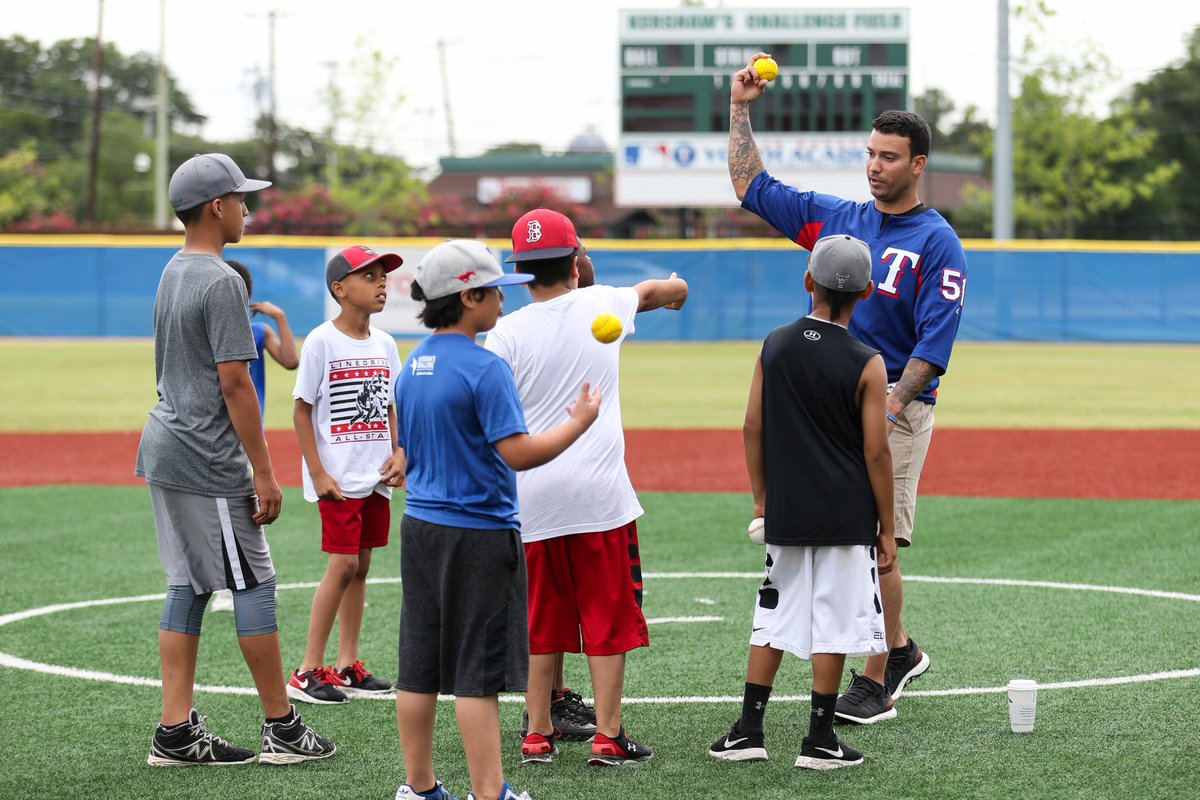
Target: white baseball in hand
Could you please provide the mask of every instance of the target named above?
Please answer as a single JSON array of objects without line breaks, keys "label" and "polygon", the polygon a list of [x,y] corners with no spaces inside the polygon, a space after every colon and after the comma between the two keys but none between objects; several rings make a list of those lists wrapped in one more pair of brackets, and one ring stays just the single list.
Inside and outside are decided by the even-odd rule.
[{"label": "white baseball in hand", "polygon": [[763,517],[756,517],[750,523],[747,530],[747,534],[751,542],[758,545],[765,545],[765,521]]}]

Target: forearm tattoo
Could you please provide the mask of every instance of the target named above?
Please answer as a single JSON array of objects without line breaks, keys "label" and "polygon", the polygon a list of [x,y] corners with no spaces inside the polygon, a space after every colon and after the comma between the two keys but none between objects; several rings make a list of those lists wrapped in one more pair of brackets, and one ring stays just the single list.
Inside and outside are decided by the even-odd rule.
[{"label": "forearm tattoo", "polygon": [[895,383],[887,399],[887,408],[890,413],[899,414],[915,398],[920,394],[939,373],[938,367],[919,358],[910,358],[899,381]]},{"label": "forearm tattoo", "polygon": [[730,115],[730,133],[728,151],[728,167],[731,180],[735,186],[747,187],[750,183],[764,168],[760,153],[754,140],[749,119],[748,104],[732,104]]}]

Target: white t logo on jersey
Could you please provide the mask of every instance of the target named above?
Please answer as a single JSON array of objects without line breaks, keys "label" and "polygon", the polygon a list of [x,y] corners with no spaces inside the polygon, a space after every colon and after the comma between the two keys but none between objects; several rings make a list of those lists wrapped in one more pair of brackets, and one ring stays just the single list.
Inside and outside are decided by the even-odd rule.
[{"label": "white t logo on jersey", "polygon": [[917,270],[921,256],[920,254],[888,246],[881,257],[881,261],[888,263],[889,272],[886,278],[878,287],[879,291],[894,297],[898,295],[897,281],[903,270],[908,267],[915,271]]},{"label": "white t logo on jersey", "polygon": [[528,226],[527,243],[533,243],[538,242],[542,236],[542,232],[540,222],[536,220],[531,220],[527,222]]}]

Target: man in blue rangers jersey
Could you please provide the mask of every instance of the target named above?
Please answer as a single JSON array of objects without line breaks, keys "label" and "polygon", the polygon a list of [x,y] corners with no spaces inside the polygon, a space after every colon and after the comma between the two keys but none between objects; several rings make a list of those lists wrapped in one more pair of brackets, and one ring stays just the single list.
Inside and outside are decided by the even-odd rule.
[{"label": "man in blue rangers jersey", "polygon": [[[858,339],[882,353],[888,376],[887,421],[895,471],[896,541],[901,548],[911,544],[918,481],[931,438],[937,386],[948,365],[963,306],[967,271],[962,243],[942,216],[919,201],[918,186],[928,158],[931,136],[928,124],[915,113],[885,110],[873,122],[867,145],[866,175],[873,200],[858,204],[832,195],[798,191],[767,174],[751,130],[748,105],[764,94],[766,83],[752,66],[759,53],[732,77],[728,163],[730,179],[742,205],[802,247],[810,250],[820,237],[844,233],[867,242],[872,252],[875,293],[857,307],[848,329]],[[866,724],[896,716],[892,701],[900,696],[906,684],[929,669],[930,659],[907,634],[900,619],[903,596],[901,575],[898,567],[880,578],[890,653],[868,658],[862,676],[853,672],[850,687],[837,703],[836,716],[842,720]]]}]

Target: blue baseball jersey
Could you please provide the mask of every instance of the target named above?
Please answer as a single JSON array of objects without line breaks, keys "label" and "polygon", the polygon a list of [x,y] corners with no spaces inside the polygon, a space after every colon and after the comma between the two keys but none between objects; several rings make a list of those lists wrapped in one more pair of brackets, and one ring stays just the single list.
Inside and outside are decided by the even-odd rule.
[{"label": "blue baseball jersey", "polygon": [[[946,371],[961,318],[967,275],[965,252],[955,232],[941,215],[931,208],[909,215],[887,215],[877,210],[873,201],[857,203],[830,195],[796,190],[762,171],[752,181],[741,204],[808,251],[824,235],[847,234],[868,243],[874,262],[872,277],[876,287],[872,296],[856,305],[848,329],[858,339],[882,353],[890,384],[898,381],[909,359],[915,357]],[[940,378],[935,377],[917,399],[934,404]]]},{"label": "blue baseball jersey", "polygon": [[406,513],[417,519],[439,525],[479,529],[519,529],[515,472],[503,460],[493,444],[511,435],[528,431],[512,372],[505,361],[462,334],[432,334],[416,346],[407,359],[396,384],[397,443],[407,454]]}]

